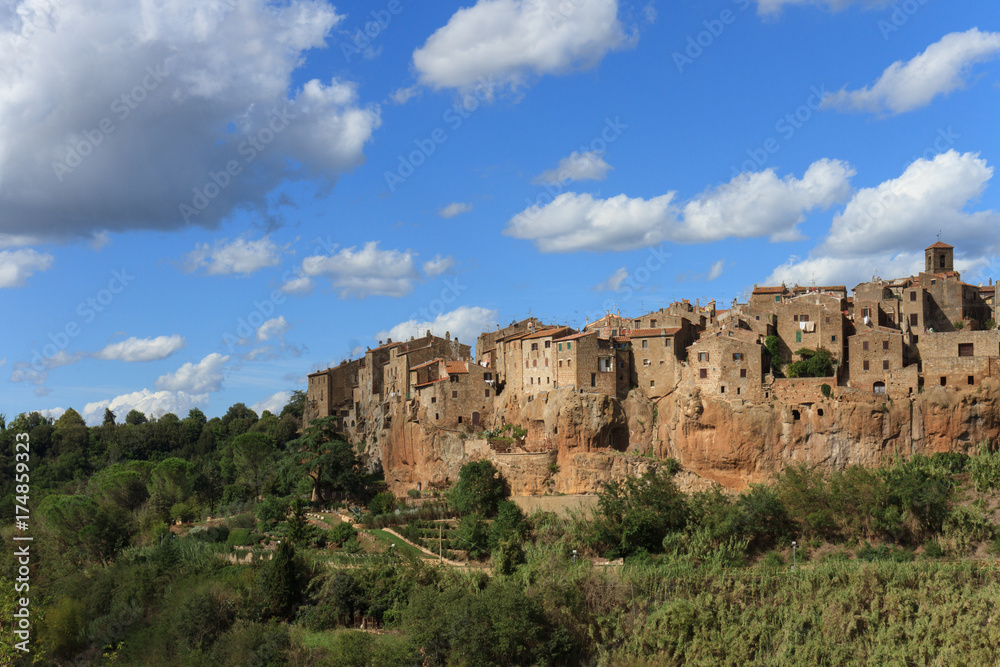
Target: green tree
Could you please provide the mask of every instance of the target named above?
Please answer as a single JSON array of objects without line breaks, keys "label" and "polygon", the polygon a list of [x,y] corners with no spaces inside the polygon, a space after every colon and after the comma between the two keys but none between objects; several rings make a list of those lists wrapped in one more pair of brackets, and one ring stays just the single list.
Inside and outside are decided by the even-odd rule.
[{"label": "green tree", "polygon": [[251,432],[236,436],[232,441],[233,461],[237,474],[237,481],[246,484],[253,489],[255,498],[260,496],[268,481],[274,475],[274,469],[277,458],[277,453],[274,441],[271,437],[262,433]]},{"label": "green tree", "polygon": [[479,513],[486,517],[491,517],[495,515],[499,504],[509,493],[506,489],[503,478],[491,462],[486,460],[477,460],[466,464],[460,469],[459,480],[449,493],[448,498],[450,504],[457,511],[463,513]]},{"label": "green tree", "polygon": [[681,529],[687,524],[688,509],[685,496],[677,487],[672,475],[664,471],[651,471],[640,477],[627,477],[621,482],[605,482],[598,499],[598,511],[594,521],[595,538],[613,556],[629,556],[640,548],[652,553],[661,551],[663,540],[668,532]]},{"label": "green tree", "polygon": [[125,421],[126,424],[135,426],[147,423],[147,418],[144,413],[136,409],[132,409],[127,413]]},{"label": "green tree", "polygon": [[799,377],[829,377],[833,376],[834,362],[832,353],[824,348],[818,348],[814,350],[806,348],[801,348],[794,353],[802,359],[790,364],[787,369],[787,375],[792,378]]},{"label": "green tree", "polygon": [[352,446],[340,438],[336,431],[337,417],[328,417],[313,421],[300,438],[289,443],[284,463],[285,473],[299,478],[307,476],[312,480],[313,502],[326,502],[330,500],[356,497],[363,490],[363,482],[360,470],[361,464]]}]

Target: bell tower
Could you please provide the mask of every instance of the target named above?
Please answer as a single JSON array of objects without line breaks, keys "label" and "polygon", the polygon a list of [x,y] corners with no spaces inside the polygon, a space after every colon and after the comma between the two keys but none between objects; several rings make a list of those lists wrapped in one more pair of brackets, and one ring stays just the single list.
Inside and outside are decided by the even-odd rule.
[{"label": "bell tower", "polygon": [[953,259],[954,247],[939,241],[925,249],[925,272],[930,273],[954,272]]}]

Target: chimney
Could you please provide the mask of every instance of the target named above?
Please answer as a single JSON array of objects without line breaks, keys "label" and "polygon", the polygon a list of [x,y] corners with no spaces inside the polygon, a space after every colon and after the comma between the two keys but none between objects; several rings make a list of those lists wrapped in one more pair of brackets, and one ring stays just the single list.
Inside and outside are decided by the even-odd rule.
[{"label": "chimney", "polygon": [[449,331],[446,331],[445,338],[446,340],[450,340],[451,339]]},{"label": "chimney", "polygon": [[392,339],[390,338],[388,338],[386,342],[388,343],[386,344],[390,344],[392,343]]},{"label": "chimney", "polygon": [[427,330],[425,335],[429,337],[431,335],[431,331],[429,329]]},{"label": "chimney", "polygon": [[378,343],[380,347],[382,344],[382,340],[379,340]]}]

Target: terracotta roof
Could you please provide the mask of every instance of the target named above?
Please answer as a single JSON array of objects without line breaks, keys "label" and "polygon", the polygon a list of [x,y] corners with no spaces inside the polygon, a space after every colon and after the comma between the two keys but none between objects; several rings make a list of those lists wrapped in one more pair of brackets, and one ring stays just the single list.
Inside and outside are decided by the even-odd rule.
[{"label": "terracotta roof", "polygon": [[412,371],[416,370],[438,363],[442,361],[441,357],[431,360],[410,368],[409,370]]},{"label": "terracotta roof", "polygon": [[402,344],[401,340],[396,342],[391,342],[387,343],[375,348],[373,348],[369,351],[376,351],[391,348]]},{"label": "terracotta roof", "polygon": [[559,338],[559,342],[570,341],[592,335],[595,335],[599,332],[595,331],[586,331]]},{"label": "terracotta roof", "polygon": [[953,246],[947,244],[939,241],[929,246],[924,250],[935,249],[953,249]]},{"label": "terracotta roof", "polygon": [[449,374],[469,373],[468,363],[463,361],[446,361],[446,372]]},{"label": "terracotta roof", "polygon": [[979,286],[978,288],[981,293],[995,293],[995,285],[990,285],[986,286]]},{"label": "terracotta roof", "polygon": [[532,339],[535,338],[548,337],[557,335],[564,331],[570,331],[570,328],[565,326],[560,326],[558,327],[550,327],[540,331],[536,330],[536,332],[525,336],[524,340]]},{"label": "terracotta roof", "polygon": [[681,328],[654,328],[652,329],[633,329],[629,331],[628,336],[630,338],[636,338],[673,335],[680,332]]},{"label": "terracotta roof", "polygon": [[786,288],[783,286],[779,286],[775,287],[755,287],[752,294],[782,294],[786,292]]},{"label": "terracotta roof", "polygon": [[423,383],[413,385],[415,389],[419,389],[430,385],[435,383],[449,380],[448,376],[439,378]]}]

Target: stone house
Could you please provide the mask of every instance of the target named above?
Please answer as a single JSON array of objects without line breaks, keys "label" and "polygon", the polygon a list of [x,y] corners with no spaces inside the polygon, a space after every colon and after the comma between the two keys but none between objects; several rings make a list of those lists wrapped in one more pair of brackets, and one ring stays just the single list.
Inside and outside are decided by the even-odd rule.
[{"label": "stone house", "polygon": [[962,328],[980,329],[988,320],[993,319],[993,310],[982,296],[977,286],[970,285],[960,280],[960,274],[953,268],[953,247],[940,241],[925,249],[925,265],[934,268],[919,274],[901,294],[901,300],[903,315],[912,331],[919,336],[926,332],[955,331],[955,322],[962,322]]},{"label": "stone house", "polygon": [[959,388],[966,388],[980,385],[983,378],[1000,376],[1000,330],[995,329],[982,331],[933,332],[921,335],[917,345],[925,386],[941,386]]},{"label": "stone house", "polygon": [[600,337],[597,331],[586,331],[558,338],[554,341],[555,355],[555,364],[557,387],[571,387],[582,393],[599,393],[613,397],[624,398],[628,392],[631,374],[627,358],[627,349],[618,350],[614,340]]},{"label": "stone house", "polygon": [[556,374],[556,363],[554,341],[565,336],[575,333],[570,327],[561,326],[536,331],[520,338],[522,373],[520,391],[526,395],[536,394],[541,391],[547,391],[555,388]]},{"label": "stone house", "polygon": [[359,385],[359,374],[364,362],[364,358],[351,361],[342,361],[339,366],[312,373],[307,376],[307,392],[303,416],[303,422],[307,424],[314,419],[336,415],[347,421],[346,427],[350,425],[350,415],[354,409],[354,394]]},{"label": "stone house", "polygon": [[816,349],[821,348],[829,350],[836,361],[844,361],[847,342],[846,338],[849,333],[849,324],[844,313],[847,307],[846,298],[830,293],[809,293],[801,296],[793,296],[777,304],[775,310],[777,335],[780,339],[779,352],[782,362],[786,364],[797,360],[796,351],[802,348]]},{"label": "stone house", "polygon": [[869,327],[849,337],[848,387],[880,394],[887,394],[892,398],[901,398],[913,395],[919,391],[918,368],[915,364],[907,365],[908,346],[904,335],[901,331],[885,327]]},{"label": "stone house", "polygon": [[476,341],[475,360],[481,365],[485,363],[487,367],[494,371],[500,367],[497,363],[497,350],[498,342],[505,338],[533,331],[539,324],[536,318],[530,317],[518,322],[513,322],[501,330],[497,324],[497,330],[492,332],[483,332]]},{"label": "stone house", "polygon": [[681,378],[681,363],[687,356],[687,348],[695,339],[696,333],[688,320],[683,320],[684,327],[664,328],[636,329],[631,330],[629,336],[632,346],[633,363],[635,384],[648,396],[652,398],[662,397],[674,389]]},{"label": "stone house", "polygon": [[725,399],[735,399],[760,402],[764,400],[764,379],[770,365],[770,358],[759,337],[751,333],[735,329],[721,329],[711,333],[707,332],[687,349],[688,359],[683,372],[684,379],[699,387],[704,397],[713,396]]},{"label": "stone house", "polygon": [[412,390],[412,400],[416,403],[418,415],[425,415],[428,423],[442,428],[481,427],[491,408],[496,394],[493,379],[493,371],[470,361],[445,360],[438,358],[412,368],[409,373]]}]

